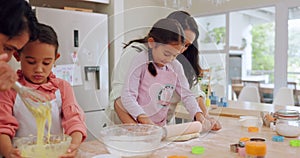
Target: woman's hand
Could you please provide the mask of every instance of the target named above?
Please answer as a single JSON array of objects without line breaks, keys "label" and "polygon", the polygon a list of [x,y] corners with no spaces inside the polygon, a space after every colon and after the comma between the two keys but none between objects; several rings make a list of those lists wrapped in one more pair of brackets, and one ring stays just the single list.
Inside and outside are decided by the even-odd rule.
[{"label": "woman's hand", "polygon": [[4,54],[0,55],[0,91],[2,91],[10,89],[18,78],[18,77],[15,71],[10,67],[6,61],[8,57],[7,54]]}]

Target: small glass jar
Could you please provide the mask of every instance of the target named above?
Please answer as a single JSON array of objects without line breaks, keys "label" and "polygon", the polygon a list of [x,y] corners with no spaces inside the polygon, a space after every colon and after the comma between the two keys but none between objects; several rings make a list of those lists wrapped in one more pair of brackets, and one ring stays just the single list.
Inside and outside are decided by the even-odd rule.
[{"label": "small glass jar", "polygon": [[300,127],[299,112],[295,110],[280,110],[276,112],[276,132],[280,135],[287,137],[298,137],[300,134]]}]

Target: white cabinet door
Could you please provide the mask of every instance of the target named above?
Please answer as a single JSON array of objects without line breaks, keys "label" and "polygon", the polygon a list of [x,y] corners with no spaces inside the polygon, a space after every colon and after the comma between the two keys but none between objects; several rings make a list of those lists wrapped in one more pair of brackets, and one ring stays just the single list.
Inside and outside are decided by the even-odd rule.
[{"label": "white cabinet door", "polygon": [[105,111],[94,111],[90,112],[86,112],[85,114],[86,118],[86,122],[88,135],[87,140],[94,140],[98,138],[99,138],[99,133],[101,129],[107,126],[111,123],[109,117],[107,116],[106,115]]}]

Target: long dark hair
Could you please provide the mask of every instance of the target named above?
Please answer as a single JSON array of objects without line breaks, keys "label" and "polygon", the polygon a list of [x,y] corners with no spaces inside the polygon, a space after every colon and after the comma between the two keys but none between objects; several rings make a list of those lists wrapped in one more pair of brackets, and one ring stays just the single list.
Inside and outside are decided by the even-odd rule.
[{"label": "long dark hair", "polygon": [[30,39],[33,40],[36,38],[37,32],[37,19],[30,5],[24,0],[0,0],[0,29],[0,33],[4,34],[10,38],[20,35],[23,31],[28,31],[30,35]]},{"label": "long dark hair", "polygon": [[[177,20],[181,25],[184,30],[190,30],[196,34],[195,39],[191,45],[181,54],[183,55],[178,55],[177,59],[183,65],[184,71],[189,83],[190,87],[198,83],[198,76],[200,76],[201,68],[199,64],[199,55],[198,44],[197,40],[199,36],[198,26],[194,18],[188,13],[184,11],[175,11],[170,14],[166,17],[168,18]],[[187,63],[189,62],[190,64]]]},{"label": "long dark hair", "polygon": [[[143,43],[147,43],[147,42],[149,38],[153,38],[156,43],[165,44],[184,44],[184,40],[185,40],[184,36],[184,32],[182,27],[178,21],[173,19],[164,18],[157,21],[153,26],[149,32],[147,36],[141,39],[132,40],[127,44],[123,47],[125,48],[127,47],[134,42]],[[150,73],[154,76],[156,76],[157,72],[153,63],[152,54],[152,49],[148,48],[149,56],[149,60],[148,69]]]}]

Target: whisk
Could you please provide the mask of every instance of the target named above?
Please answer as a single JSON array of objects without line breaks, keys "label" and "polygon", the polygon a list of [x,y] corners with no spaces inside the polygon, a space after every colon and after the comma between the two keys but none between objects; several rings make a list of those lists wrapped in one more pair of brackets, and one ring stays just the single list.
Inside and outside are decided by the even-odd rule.
[{"label": "whisk", "polygon": [[20,96],[25,105],[32,114],[36,117],[43,117],[48,110],[51,109],[50,98],[48,95],[41,92],[37,90],[23,86],[18,82],[15,82],[14,86],[12,88],[16,90]]}]

